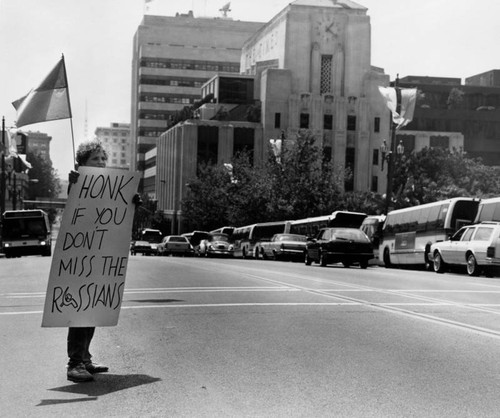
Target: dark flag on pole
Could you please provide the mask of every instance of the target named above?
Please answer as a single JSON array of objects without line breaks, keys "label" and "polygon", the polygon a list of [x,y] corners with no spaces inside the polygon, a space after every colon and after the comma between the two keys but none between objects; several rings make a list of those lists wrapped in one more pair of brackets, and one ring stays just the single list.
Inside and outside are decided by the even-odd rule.
[{"label": "dark flag on pole", "polygon": [[57,64],[37,88],[33,89],[25,96],[17,100],[12,103],[17,112],[17,120],[16,125],[19,127],[35,123],[70,118],[72,117],[69,99],[68,86],[64,58],[63,56]]}]

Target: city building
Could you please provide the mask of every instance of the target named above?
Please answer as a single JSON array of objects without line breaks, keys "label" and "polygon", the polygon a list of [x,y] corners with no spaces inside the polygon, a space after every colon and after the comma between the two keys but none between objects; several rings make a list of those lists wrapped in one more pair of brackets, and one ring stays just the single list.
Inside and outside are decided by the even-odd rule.
[{"label": "city building", "polygon": [[[415,110],[413,121],[406,126],[404,130],[426,132],[435,137],[434,141],[439,141],[443,146],[452,145],[451,136],[455,133],[463,134],[463,150],[471,157],[481,158],[486,165],[500,165],[500,85],[498,78],[499,70],[495,70],[467,78],[466,85],[461,84],[461,79],[444,79],[440,77],[430,77],[408,76],[398,80],[398,87],[417,87],[420,93]],[[407,136],[405,146],[410,152],[413,148],[412,141]],[[481,81],[488,78],[488,82]]]},{"label": "city building", "polygon": [[130,169],[131,153],[132,148],[130,138],[130,124],[126,123],[111,123],[109,127],[97,127],[95,131],[95,136],[101,140],[106,146],[109,153],[108,164],[106,165],[110,168]]},{"label": "city building", "polygon": [[140,190],[155,198],[155,179],[145,175],[145,156],[147,152],[156,147],[157,139],[172,123],[177,112],[181,111],[184,107],[193,105],[200,97],[200,88],[206,81],[219,72],[239,73],[241,49],[245,41],[264,24],[256,22],[235,21],[227,17],[213,18],[197,18],[190,12],[172,17],[145,15],[135,34],[133,42],[132,81],[131,139],[133,146],[131,156],[131,169],[139,171],[143,174]]},{"label": "city building", "polygon": [[[185,226],[180,207],[189,179],[195,176],[198,163],[209,161],[220,164],[229,161],[238,149],[245,148],[253,153],[254,162],[258,164],[268,155],[270,139],[283,137],[294,141],[301,133],[309,132],[322,144],[332,164],[340,168],[352,168],[353,181],[345,184],[346,190],[369,190],[384,191],[386,179],[378,160],[374,161],[384,138],[389,138],[390,115],[378,90],[378,86],[388,86],[389,78],[382,70],[371,66],[370,21],[366,8],[350,1],[335,2],[324,0],[296,0],[286,7],[245,42],[241,55],[241,75],[229,77],[226,73],[216,76],[202,87],[202,98],[211,97],[211,101],[198,108],[194,117],[178,124],[162,134],[158,141],[156,194],[158,199],[158,207],[172,223],[172,231],[182,231]],[[248,109],[254,106],[260,109],[258,120],[248,118]]]},{"label": "city building", "polygon": [[46,160],[50,160],[50,144],[52,137],[44,133],[38,131],[36,132],[28,131],[23,133],[25,133],[27,137],[26,152],[19,152],[22,154],[26,154],[29,152],[39,155],[42,158]]}]

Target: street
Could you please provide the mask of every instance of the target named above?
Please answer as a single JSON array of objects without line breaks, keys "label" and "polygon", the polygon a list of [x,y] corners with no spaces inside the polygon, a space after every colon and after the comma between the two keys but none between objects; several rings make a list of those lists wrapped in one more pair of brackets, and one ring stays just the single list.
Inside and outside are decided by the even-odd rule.
[{"label": "street", "polygon": [[91,346],[95,360],[111,367],[109,373],[96,375],[94,382],[78,384],[66,381],[66,328],[40,328],[51,257],[30,257],[0,260],[0,328],[2,368],[0,417],[11,417],[367,417],[499,417],[500,405],[500,278],[471,278],[462,273],[435,274],[431,272],[370,267],[366,270],[332,265],[324,268],[314,264],[255,260],[130,256],[119,326],[98,328]]}]

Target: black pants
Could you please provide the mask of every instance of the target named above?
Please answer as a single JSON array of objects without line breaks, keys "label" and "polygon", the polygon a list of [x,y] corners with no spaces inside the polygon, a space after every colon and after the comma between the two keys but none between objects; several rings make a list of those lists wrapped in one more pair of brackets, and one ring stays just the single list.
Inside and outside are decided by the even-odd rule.
[{"label": "black pants", "polygon": [[70,327],[68,331],[67,346],[68,355],[69,359],[68,363],[68,367],[74,367],[81,363],[87,363],[91,361],[91,355],[89,351],[89,347],[95,331],[95,327]]}]

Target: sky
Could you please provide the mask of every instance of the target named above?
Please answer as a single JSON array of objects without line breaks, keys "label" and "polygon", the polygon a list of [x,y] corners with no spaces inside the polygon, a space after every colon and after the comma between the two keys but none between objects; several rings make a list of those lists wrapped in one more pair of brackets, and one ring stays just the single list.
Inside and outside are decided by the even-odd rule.
[{"label": "sky", "polygon": [[[220,8],[230,0],[152,0],[146,4],[141,0],[0,0],[0,90],[0,116],[5,117],[6,127],[13,126],[16,116],[11,103],[39,84],[64,54],[65,59],[73,118],[24,126],[24,130],[44,132],[51,136],[51,160],[60,177],[65,179],[74,165],[72,134],[76,145],[86,138],[92,138],[96,127],[108,126],[113,122],[130,123],[132,40],[144,13],[168,16],[193,10],[195,17],[221,17]],[[372,65],[383,68],[390,77],[414,75],[462,78],[462,82],[470,76],[494,69],[500,69],[500,49],[497,42],[500,37],[500,2],[494,0],[357,0],[358,4],[367,7],[371,22]],[[236,20],[267,22],[289,4],[291,0],[231,0],[229,16]]]}]

